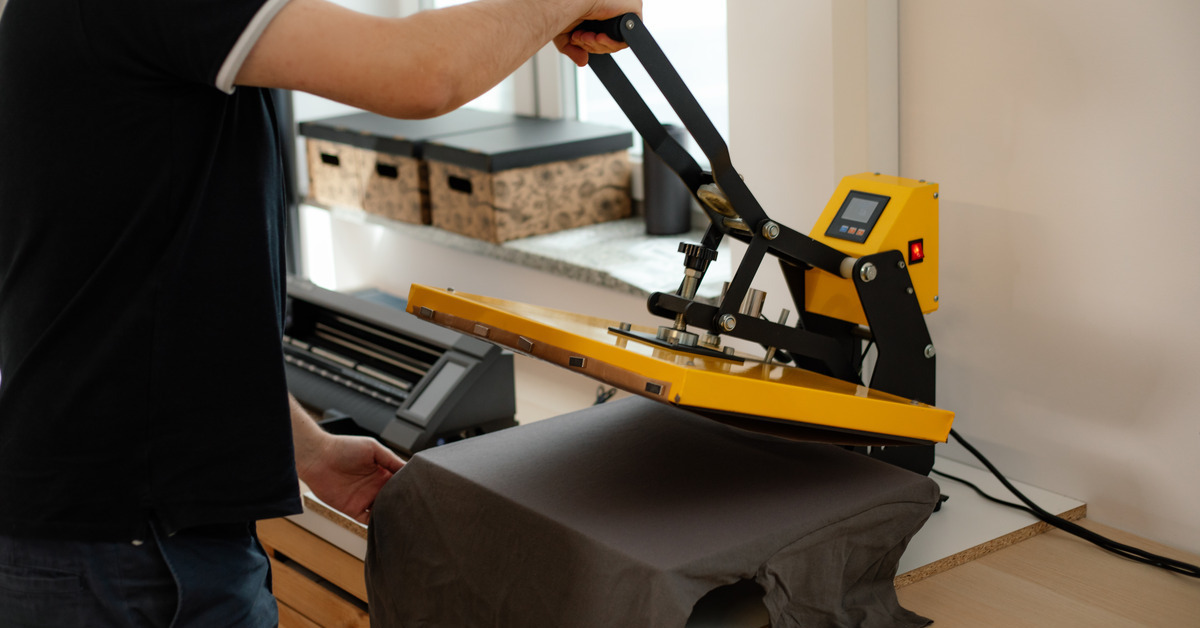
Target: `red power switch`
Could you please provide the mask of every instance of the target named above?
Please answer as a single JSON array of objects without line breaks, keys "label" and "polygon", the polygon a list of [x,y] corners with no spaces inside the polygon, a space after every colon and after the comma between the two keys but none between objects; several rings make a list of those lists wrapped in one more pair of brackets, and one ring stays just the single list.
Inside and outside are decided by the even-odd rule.
[{"label": "red power switch", "polygon": [[925,252],[923,244],[923,239],[918,239],[909,242],[909,263],[914,264],[922,262],[925,257]]}]

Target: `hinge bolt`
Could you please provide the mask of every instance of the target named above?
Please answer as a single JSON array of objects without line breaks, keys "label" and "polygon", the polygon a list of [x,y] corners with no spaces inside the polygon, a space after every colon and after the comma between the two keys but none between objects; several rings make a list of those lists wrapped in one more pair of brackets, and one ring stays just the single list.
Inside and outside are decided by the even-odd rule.
[{"label": "hinge bolt", "polygon": [[862,265],[860,269],[860,278],[864,283],[873,281],[877,276],[877,270],[873,263],[868,262]]},{"label": "hinge bolt", "polygon": [[780,226],[773,221],[767,221],[762,228],[762,235],[769,240],[775,240],[780,234]]},{"label": "hinge bolt", "polygon": [[729,332],[736,328],[736,318],[731,314],[724,314],[719,319],[719,325],[724,331]]},{"label": "hinge bolt", "polygon": [[932,344],[928,344],[924,350],[924,356],[927,358],[933,358],[935,355],[935,349]]}]

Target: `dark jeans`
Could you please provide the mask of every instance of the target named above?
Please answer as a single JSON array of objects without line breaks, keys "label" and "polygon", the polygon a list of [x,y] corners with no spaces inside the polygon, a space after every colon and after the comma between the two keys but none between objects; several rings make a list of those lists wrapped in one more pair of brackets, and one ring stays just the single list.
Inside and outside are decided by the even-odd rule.
[{"label": "dark jeans", "polygon": [[141,542],[86,542],[0,537],[0,628],[149,627],[250,627],[275,626],[278,622],[277,606],[270,590],[269,562],[250,525],[191,530],[168,536],[156,530]]}]

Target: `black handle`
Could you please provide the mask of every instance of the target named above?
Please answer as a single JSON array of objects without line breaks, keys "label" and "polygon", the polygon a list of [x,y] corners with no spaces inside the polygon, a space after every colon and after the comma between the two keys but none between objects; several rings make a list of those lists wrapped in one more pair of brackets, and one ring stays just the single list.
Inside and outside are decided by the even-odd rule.
[{"label": "black handle", "polygon": [[[629,18],[636,17],[636,14],[627,14],[605,20],[595,21],[584,21],[575,29],[579,31],[590,32],[606,35],[617,42],[625,42],[623,23]],[[632,25],[638,22],[631,22]]]}]

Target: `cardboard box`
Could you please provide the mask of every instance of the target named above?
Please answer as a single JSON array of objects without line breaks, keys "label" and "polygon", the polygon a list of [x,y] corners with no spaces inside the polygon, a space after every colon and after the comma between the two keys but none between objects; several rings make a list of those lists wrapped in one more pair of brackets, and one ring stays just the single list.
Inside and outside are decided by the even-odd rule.
[{"label": "cardboard box", "polygon": [[345,144],[309,138],[306,143],[309,178],[309,198],[316,203],[329,206],[345,206],[361,208],[365,186],[367,151]]},{"label": "cardboard box", "polygon": [[307,138],[307,157],[310,178],[309,199],[321,205],[350,207],[395,220],[419,224],[430,224],[428,181],[421,152],[426,141],[435,138],[513,124],[517,116],[467,109],[461,109],[442,116],[426,120],[398,120],[370,113],[359,113],[300,123],[300,133]]},{"label": "cardboard box", "polygon": [[632,144],[632,132],[577,121],[520,118],[512,124],[487,130],[432,139],[425,145],[424,155],[429,167],[432,225],[471,237],[497,243],[523,237],[627,217],[631,212],[630,189],[631,168],[627,150]]}]

